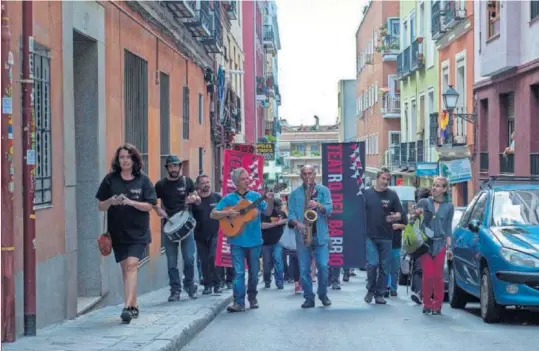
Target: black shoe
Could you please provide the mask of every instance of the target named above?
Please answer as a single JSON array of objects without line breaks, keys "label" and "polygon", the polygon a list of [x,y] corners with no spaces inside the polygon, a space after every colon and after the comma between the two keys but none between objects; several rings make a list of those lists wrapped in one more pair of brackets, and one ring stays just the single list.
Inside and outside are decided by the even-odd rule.
[{"label": "black shoe", "polygon": [[350,278],[348,275],[343,275],[343,282],[349,282]]},{"label": "black shoe", "polygon": [[387,303],[385,299],[381,296],[378,296],[373,299],[375,299],[375,303],[378,304],[385,304]]},{"label": "black shoe", "polygon": [[432,313],[432,315],[441,315],[441,310],[433,310]]},{"label": "black shoe", "polygon": [[315,307],[315,303],[314,299],[306,299],[302,305],[300,306],[303,308],[311,308]]},{"label": "black shoe", "polygon": [[187,291],[189,297],[192,299],[197,299],[197,289],[198,289],[197,285],[193,285],[189,288],[185,290]]},{"label": "black shoe", "polygon": [[136,307],[133,306],[129,308],[132,314],[133,319],[134,318],[138,318],[139,316],[139,309],[140,308]]},{"label": "black shoe", "polygon": [[391,297],[397,297],[398,296],[397,291],[391,291],[390,294]]},{"label": "black shoe", "polygon": [[330,300],[327,296],[324,296],[320,298],[320,300],[325,307],[331,306],[331,304],[332,304]]},{"label": "black shoe", "polygon": [[232,289],[233,288],[233,284],[229,282],[226,283],[226,288],[228,289]]},{"label": "black shoe", "polygon": [[341,290],[341,287],[339,283],[337,282],[333,282],[332,285],[332,289],[335,290]]},{"label": "black shoe", "polygon": [[121,317],[122,323],[127,324],[129,324],[133,317],[133,316],[132,312],[130,308],[125,308],[122,310]]},{"label": "black shoe", "polygon": [[412,301],[419,305],[423,304],[422,303],[421,296],[416,293],[412,293],[411,298]]},{"label": "black shoe", "polygon": [[424,314],[428,314],[432,313],[432,310],[428,308],[423,308],[422,313]]},{"label": "black shoe", "polygon": [[[354,270],[351,270],[350,275],[353,276],[357,276],[357,275]],[[359,270],[365,271],[365,269],[361,269]]]},{"label": "black shoe", "polygon": [[256,298],[254,298],[249,300],[250,308],[253,309],[258,309],[259,307],[259,306],[258,302]]},{"label": "black shoe", "polygon": [[265,288],[267,289],[271,287],[271,283],[269,282],[265,282]]},{"label": "black shoe", "polygon": [[173,302],[180,301],[180,292],[178,291],[172,291],[168,299],[169,302]]},{"label": "black shoe", "polygon": [[213,292],[212,291],[211,287],[205,287],[202,293],[204,295],[209,295]]},{"label": "black shoe", "polygon": [[390,296],[390,291],[388,290],[384,293],[383,297],[385,298],[389,298]]},{"label": "black shoe", "polygon": [[227,311],[232,313],[237,312],[243,312],[245,311],[245,307],[236,303],[233,303],[227,307]]},{"label": "black shoe", "polygon": [[284,289],[284,286],[283,285],[279,285],[278,284],[277,289],[282,290]]},{"label": "black shoe", "polygon": [[374,294],[372,292],[368,292],[365,296],[364,301],[367,303],[371,303],[374,297]]},{"label": "black shoe", "polygon": [[222,288],[219,286],[215,286],[213,290],[214,294],[222,294],[223,292]]}]

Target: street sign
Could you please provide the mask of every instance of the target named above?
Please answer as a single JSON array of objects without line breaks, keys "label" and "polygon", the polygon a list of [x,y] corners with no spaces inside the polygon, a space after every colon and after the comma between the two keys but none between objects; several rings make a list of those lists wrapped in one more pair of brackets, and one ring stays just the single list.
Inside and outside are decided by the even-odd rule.
[{"label": "street sign", "polygon": [[265,160],[274,160],[275,156],[275,144],[273,143],[257,143],[256,149],[257,153],[263,156]]}]

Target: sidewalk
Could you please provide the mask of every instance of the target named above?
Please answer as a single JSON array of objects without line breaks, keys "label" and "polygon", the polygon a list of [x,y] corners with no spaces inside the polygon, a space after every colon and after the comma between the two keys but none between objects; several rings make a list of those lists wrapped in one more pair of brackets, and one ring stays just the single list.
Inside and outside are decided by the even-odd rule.
[{"label": "sidewalk", "polygon": [[194,300],[189,299],[187,294],[183,294],[180,302],[171,303],[167,301],[169,294],[169,287],[145,294],[139,297],[140,315],[138,319],[133,319],[129,325],[120,324],[120,313],[123,305],[109,306],[60,324],[39,330],[36,337],[19,337],[15,343],[2,343],[2,349],[6,351],[25,351],[29,350],[50,351],[96,351],[100,350],[115,351],[131,351],[135,350],[146,351],[179,350],[189,342],[194,336],[208,325],[232,300],[232,290],[225,290],[221,296],[200,296],[200,286],[198,299]]}]

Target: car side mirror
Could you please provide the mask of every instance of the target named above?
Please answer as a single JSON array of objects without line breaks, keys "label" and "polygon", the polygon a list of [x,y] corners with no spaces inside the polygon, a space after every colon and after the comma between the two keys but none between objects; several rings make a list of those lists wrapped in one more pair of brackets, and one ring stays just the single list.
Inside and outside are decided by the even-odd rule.
[{"label": "car side mirror", "polygon": [[468,227],[469,230],[474,233],[478,233],[479,231],[480,224],[479,220],[475,219],[474,219],[469,222]]}]

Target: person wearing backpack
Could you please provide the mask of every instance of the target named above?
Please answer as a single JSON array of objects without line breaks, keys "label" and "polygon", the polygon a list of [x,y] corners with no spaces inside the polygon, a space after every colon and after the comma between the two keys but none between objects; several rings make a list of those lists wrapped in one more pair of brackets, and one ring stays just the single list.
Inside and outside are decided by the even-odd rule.
[{"label": "person wearing backpack", "polygon": [[420,256],[422,275],[423,313],[435,315],[440,315],[445,294],[443,273],[446,256],[448,260],[453,260],[452,245],[452,223],[454,212],[454,207],[450,200],[448,192],[449,183],[447,179],[443,177],[435,177],[432,188],[432,196],[427,199],[421,199],[417,204],[413,218],[423,217],[422,222],[422,228],[427,238],[428,252]]}]

